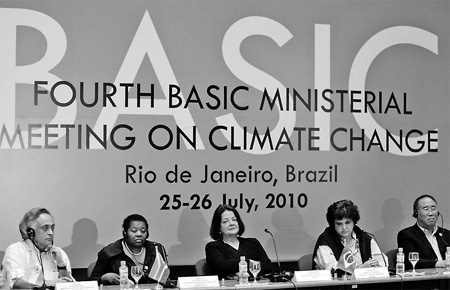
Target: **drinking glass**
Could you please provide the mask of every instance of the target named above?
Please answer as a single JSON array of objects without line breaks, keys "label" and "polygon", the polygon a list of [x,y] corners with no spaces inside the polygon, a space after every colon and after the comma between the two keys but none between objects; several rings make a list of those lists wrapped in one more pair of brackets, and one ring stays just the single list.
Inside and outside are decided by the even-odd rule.
[{"label": "drinking glass", "polygon": [[131,275],[135,281],[136,282],[135,287],[135,289],[139,289],[138,284],[138,282],[143,275],[143,272],[142,267],[138,266],[132,266],[131,269]]},{"label": "drinking glass", "polygon": [[257,282],[257,275],[261,270],[261,266],[260,261],[256,261],[250,260],[250,266],[249,264],[250,270],[254,278],[254,280],[253,284],[256,284]]},{"label": "drinking glass", "polygon": [[416,273],[415,268],[416,263],[419,261],[419,253],[417,252],[410,252],[409,255],[409,260],[411,263],[413,267],[412,273],[413,277]]}]

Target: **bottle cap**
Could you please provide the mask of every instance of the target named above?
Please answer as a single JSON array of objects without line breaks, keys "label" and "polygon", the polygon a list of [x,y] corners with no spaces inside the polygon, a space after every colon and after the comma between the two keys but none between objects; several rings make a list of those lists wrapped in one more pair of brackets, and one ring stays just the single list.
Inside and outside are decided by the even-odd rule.
[{"label": "bottle cap", "polygon": [[245,256],[240,256],[240,260],[243,261],[241,260],[245,260]]},{"label": "bottle cap", "polygon": [[446,250],[449,251],[450,251],[450,247],[447,247]]},{"label": "bottle cap", "polygon": [[121,266],[125,266],[126,265],[126,261],[121,261]]},{"label": "bottle cap", "polygon": [[401,248],[398,248],[398,252],[401,252],[399,253],[403,252],[403,248],[399,247]]}]

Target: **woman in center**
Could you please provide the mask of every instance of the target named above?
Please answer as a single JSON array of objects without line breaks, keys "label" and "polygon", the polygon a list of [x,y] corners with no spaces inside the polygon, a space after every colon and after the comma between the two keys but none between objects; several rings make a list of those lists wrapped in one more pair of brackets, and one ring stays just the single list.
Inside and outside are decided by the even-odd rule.
[{"label": "woman in center", "polygon": [[[334,203],[327,208],[326,218],[329,225],[319,237],[316,243],[313,254],[313,265],[315,269],[328,270],[334,272],[338,270],[338,262],[345,247],[350,249],[356,263],[356,268],[361,268],[387,266],[387,258],[381,251],[377,243],[373,237],[359,228],[356,224],[360,219],[358,208],[351,200],[341,200]],[[337,272],[344,273],[342,268]]]},{"label": "woman in center", "polygon": [[261,265],[261,270],[260,275],[272,272],[272,268],[271,261],[259,241],[254,238],[243,238],[242,236],[245,230],[244,224],[238,212],[234,207],[227,205],[219,205],[215,211],[212,220],[210,230],[210,237],[216,241],[209,242],[205,248],[207,264],[211,274],[217,275],[221,278],[236,279],[239,266],[240,257],[245,256],[247,263],[251,260],[260,261]]},{"label": "woman in center", "polygon": [[[165,252],[163,246],[157,242],[148,240],[149,236],[149,226],[147,221],[141,214],[131,214],[124,219],[122,227],[122,232],[123,238],[116,241],[103,248],[98,254],[98,258],[89,280],[97,280],[98,284],[111,285],[118,285],[120,281],[119,268],[121,265],[121,261],[125,261],[129,271],[129,285],[137,281],[131,280],[130,267],[135,266],[142,267],[144,275],[140,278],[139,283],[157,283],[152,277],[151,270],[153,265],[157,259],[157,250],[160,257],[165,257]],[[164,283],[167,281],[158,281]]]}]

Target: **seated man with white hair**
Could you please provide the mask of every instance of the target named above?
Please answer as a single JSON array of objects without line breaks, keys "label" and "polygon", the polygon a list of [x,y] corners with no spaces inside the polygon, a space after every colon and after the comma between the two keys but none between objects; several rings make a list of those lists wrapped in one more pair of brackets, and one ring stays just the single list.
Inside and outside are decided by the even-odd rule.
[{"label": "seated man with white hair", "polygon": [[23,240],[10,245],[6,250],[2,263],[4,272],[8,274],[8,279],[11,279],[11,288],[22,289],[26,289],[43,286],[52,286],[60,282],[70,282],[74,280],[71,274],[71,268],[69,259],[65,252],[59,247],[53,246],[54,232],[55,225],[52,214],[45,208],[33,208],[25,214],[19,225],[19,229]]}]

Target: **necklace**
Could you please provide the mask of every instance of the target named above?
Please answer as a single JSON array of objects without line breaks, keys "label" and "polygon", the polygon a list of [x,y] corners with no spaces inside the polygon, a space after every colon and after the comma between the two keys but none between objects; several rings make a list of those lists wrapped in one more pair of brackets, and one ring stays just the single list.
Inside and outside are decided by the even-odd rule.
[{"label": "necklace", "polygon": [[141,249],[139,253],[135,253],[132,251],[131,251],[126,242],[124,242],[126,249],[134,256],[138,256],[142,254],[144,250],[144,247],[141,247]]}]

